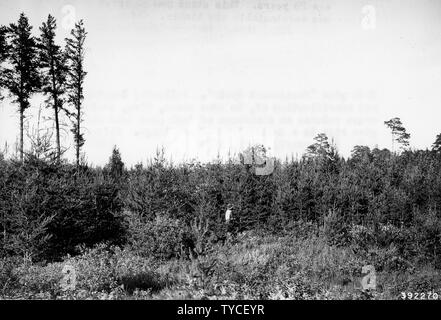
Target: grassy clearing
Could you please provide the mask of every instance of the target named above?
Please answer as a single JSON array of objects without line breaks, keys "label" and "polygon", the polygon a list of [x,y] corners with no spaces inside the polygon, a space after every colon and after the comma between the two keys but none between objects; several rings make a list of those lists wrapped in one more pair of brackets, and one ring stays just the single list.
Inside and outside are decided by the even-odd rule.
[{"label": "grassy clearing", "polygon": [[[441,277],[435,269],[427,266],[420,268],[400,268],[377,271],[377,290],[369,294],[362,292],[360,283],[362,267],[371,262],[357,254],[349,247],[330,246],[322,236],[312,236],[305,238],[299,238],[288,235],[284,236],[260,235],[250,232],[240,234],[234,239],[228,239],[224,245],[214,244],[206,254],[193,258],[179,258],[162,261],[140,257],[133,251],[100,245],[92,249],[85,250],[81,255],[74,257],[66,257],[62,262],[50,263],[46,265],[31,265],[24,263],[9,268],[7,259],[2,261],[1,298],[26,299],[399,299],[401,292],[441,292]],[[65,264],[70,264],[75,267],[77,276],[75,290],[66,292],[61,289],[62,269]],[[392,255],[384,259],[393,259]]]}]

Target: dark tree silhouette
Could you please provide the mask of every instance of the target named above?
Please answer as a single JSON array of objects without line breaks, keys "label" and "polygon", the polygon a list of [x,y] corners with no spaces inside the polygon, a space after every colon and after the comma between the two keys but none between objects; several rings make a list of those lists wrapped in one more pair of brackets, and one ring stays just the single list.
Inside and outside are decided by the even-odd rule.
[{"label": "dark tree silhouette", "polygon": [[75,28],[71,32],[71,38],[66,38],[66,50],[67,60],[69,68],[67,80],[67,86],[68,102],[74,107],[74,111],[69,114],[74,118],[72,131],[74,135],[74,140],[76,151],[76,165],[79,166],[80,152],[81,147],[84,145],[84,136],[80,129],[81,127],[83,113],[82,108],[82,102],[84,98],[83,91],[83,87],[84,79],[87,73],[84,70],[84,43],[87,33],[83,25],[83,21],[81,20],[75,24]]},{"label": "dark tree silhouette", "polygon": [[31,35],[32,26],[29,25],[28,18],[21,12],[18,22],[9,26],[6,30],[6,34],[9,41],[8,67],[3,70],[3,85],[9,90],[10,94],[13,98],[13,102],[18,104],[20,117],[20,136],[19,149],[21,162],[23,160],[23,138],[25,110],[30,107],[29,98],[40,89],[40,80],[38,70],[38,59],[36,38]]},{"label": "dark tree silhouette", "polygon": [[308,147],[306,151],[306,157],[309,158],[328,154],[330,151],[330,144],[329,144],[327,135],[324,133],[319,133],[314,139],[316,142]]},{"label": "dark tree silhouette", "polygon": [[52,107],[54,111],[54,116],[56,135],[57,159],[58,161],[61,155],[60,134],[60,126],[59,113],[63,108],[63,99],[62,97],[65,92],[66,77],[67,73],[66,57],[60,46],[55,44],[55,38],[56,20],[49,14],[47,22],[43,22],[42,27],[40,27],[41,34],[41,38],[39,42],[40,52],[40,61],[42,73],[42,92],[49,97],[46,101],[49,107]]},{"label": "dark tree silhouette", "polygon": [[336,161],[339,157],[337,150],[333,142],[329,143],[327,135],[324,133],[319,133],[314,139],[316,142],[308,147],[304,156],[307,158],[317,158],[323,160],[327,160]]},{"label": "dark tree silhouette", "polygon": [[410,134],[406,132],[406,130],[403,125],[400,119],[401,118],[396,117],[384,122],[385,125],[390,129],[391,129],[392,139],[392,151],[394,151],[394,141],[398,142],[401,146],[402,150],[409,146],[409,144]]},{"label": "dark tree silhouette", "polygon": [[123,175],[124,169],[124,164],[122,160],[121,155],[117,147],[115,146],[114,146],[111,157],[109,158],[109,162],[107,165],[107,169],[110,175],[110,177],[116,180],[120,179]]},{"label": "dark tree silhouette", "polygon": [[6,61],[8,54],[9,48],[7,44],[6,38],[6,34],[7,30],[5,26],[0,26],[0,101],[3,100],[2,92],[1,91],[5,86],[5,82],[3,69],[2,64]]},{"label": "dark tree silhouette", "polygon": [[432,151],[437,153],[441,152],[441,133],[437,135],[436,138],[435,142],[432,145]]}]

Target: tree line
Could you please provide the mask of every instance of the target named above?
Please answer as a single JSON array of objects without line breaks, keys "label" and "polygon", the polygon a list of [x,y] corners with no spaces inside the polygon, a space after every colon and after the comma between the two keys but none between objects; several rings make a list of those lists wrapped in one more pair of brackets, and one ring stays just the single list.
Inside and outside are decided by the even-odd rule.
[{"label": "tree line", "polygon": [[31,107],[31,98],[36,94],[42,94],[45,98],[45,106],[53,110],[56,142],[55,158],[59,162],[63,151],[60,142],[60,113],[67,115],[72,124],[71,129],[76,151],[76,164],[79,165],[81,147],[84,143],[84,135],[81,129],[83,118],[82,102],[84,98],[83,87],[86,74],[84,66],[85,49],[84,45],[87,33],[82,20],[78,21],[70,33],[70,37],[65,39],[64,48],[56,42],[56,32],[57,26],[55,18],[49,14],[47,19],[39,28],[39,36],[33,35],[31,26],[26,15],[21,13],[18,21],[7,26],[0,26],[0,100],[3,100],[2,88],[18,107],[20,132],[19,147],[20,159],[23,163],[24,125],[27,109]]}]

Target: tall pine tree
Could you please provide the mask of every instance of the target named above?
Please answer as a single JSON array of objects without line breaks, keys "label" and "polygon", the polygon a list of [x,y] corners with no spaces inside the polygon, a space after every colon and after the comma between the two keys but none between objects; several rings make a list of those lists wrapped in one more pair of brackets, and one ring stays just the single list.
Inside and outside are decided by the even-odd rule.
[{"label": "tall pine tree", "polygon": [[6,61],[9,49],[6,39],[6,34],[7,30],[5,26],[0,26],[0,102],[3,98],[1,90],[5,87],[5,83],[3,68],[2,64]]},{"label": "tall pine tree", "polygon": [[57,159],[59,162],[61,155],[60,132],[60,121],[59,114],[62,109],[63,111],[63,95],[65,92],[65,88],[67,72],[66,56],[61,48],[55,42],[55,38],[56,22],[55,18],[49,15],[46,23],[44,21],[41,28],[40,26],[41,36],[39,44],[40,48],[40,61],[42,73],[42,91],[47,97],[46,104],[54,110],[54,116],[56,135]]},{"label": "tall pine tree", "polygon": [[385,125],[391,130],[392,140],[392,152],[394,152],[394,141],[397,141],[400,145],[401,148],[404,149],[409,146],[409,144],[410,134],[406,132],[406,130],[403,125],[400,119],[401,118],[396,117],[384,122]]},{"label": "tall pine tree", "polygon": [[30,107],[29,98],[40,89],[40,81],[38,69],[38,53],[36,39],[31,33],[32,27],[24,13],[21,13],[17,24],[10,24],[8,28],[4,31],[8,40],[8,44],[9,52],[7,58],[8,66],[2,72],[3,86],[7,88],[10,94],[13,98],[13,102],[18,104],[20,119],[20,136],[19,149],[21,162],[23,159],[23,134],[24,128],[25,110]]},{"label": "tall pine tree", "polygon": [[74,107],[74,111],[69,113],[74,118],[72,131],[74,135],[74,140],[76,151],[76,165],[79,166],[80,152],[81,147],[84,145],[84,136],[81,130],[82,117],[83,113],[82,108],[82,102],[84,98],[83,91],[83,87],[84,79],[87,73],[84,70],[84,44],[87,33],[83,25],[83,21],[80,20],[71,32],[71,38],[66,38],[66,50],[65,48],[69,68],[67,80],[67,86],[68,102]]}]

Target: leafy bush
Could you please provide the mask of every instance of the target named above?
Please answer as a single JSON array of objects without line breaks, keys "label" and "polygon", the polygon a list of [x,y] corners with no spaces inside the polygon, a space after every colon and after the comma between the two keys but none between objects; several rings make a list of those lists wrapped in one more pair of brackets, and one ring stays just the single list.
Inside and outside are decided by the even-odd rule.
[{"label": "leafy bush", "polygon": [[351,237],[351,241],[354,246],[358,248],[361,248],[365,250],[375,241],[375,236],[372,230],[369,228],[365,226],[361,225],[353,225],[350,230],[349,233]]},{"label": "leafy bush", "polygon": [[46,298],[53,298],[61,294],[62,290],[60,283],[63,275],[61,271],[63,266],[59,263],[47,265],[46,267],[35,265],[29,266],[25,264],[21,265],[17,270],[19,281],[21,294],[28,298],[32,298],[40,296]]},{"label": "leafy bush", "polygon": [[17,257],[9,257],[0,259],[0,290],[2,296],[6,296],[10,294],[15,290],[16,290],[19,285],[19,276],[15,270],[16,267],[21,264],[22,260]]},{"label": "leafy bush", "polygon": [[154,257],[158,259],[168,259],[179,256],[184,249],[184,245],[188,243],[190,235],[185,225],[179,220],[158,215],[153,221],[147,219],[134,213],[127,213],[127,217],[129,225],[129,237],[128,242],[132,250],[144,257]]}]

